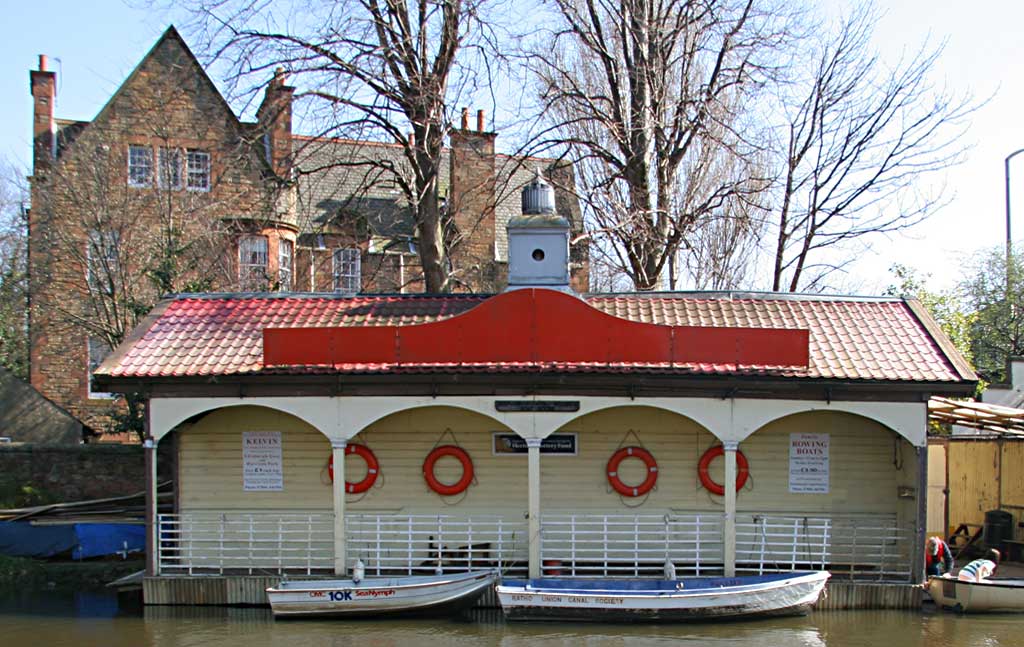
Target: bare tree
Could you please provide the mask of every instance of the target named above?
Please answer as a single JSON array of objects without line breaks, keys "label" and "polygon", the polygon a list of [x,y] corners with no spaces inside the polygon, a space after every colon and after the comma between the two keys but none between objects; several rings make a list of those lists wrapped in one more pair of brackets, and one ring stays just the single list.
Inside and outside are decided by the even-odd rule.
[{"label": "bare tree", "polygon": [[441,292],[448,288],[450,271],[445,238],[445,226],[439,182],[443,147],[457,106],[474,88],[478,78],[464,50],[480,47],[486,39],[486,26],[481,17],[486,0],[357,0],[275,3],[246,0],[199,0],[192,5],[200,28],[213,46],[215,55],[230,66],[228,82],[243,92],[263,82],[270,70],[282,65],[298,88],[295,100],[306,103],[306,124],[315,126],[319,135],[399,144],[401,157],[366,155],[338,163],[373,169],[370,174],[397,184],[414,213],[419,254],[427,292]]},{"label": "bare tree", "polygon": [[606,248],[639,290],[655,290],[688,235],[706,219],[764,188],[768,178],[757,178],[756,170],[743,162],[758,151],[748,136],[751,123],[746,117],[752,94],[772,71],[766,63],[783,37],[782,18],[763,11],[755,0],[615,0],[554,0],[560,24],[547,47],[537,54],[543,104],[555,118],[558,138],[571,148],[594,236],[610,241]]},{"label": "bare tree", "polygon": [[27,380],[29,363],[27,307],[28,287],[27,258],[27,227],[28,187],[25,180],[26,172],[10,162],[4,161],[0,163],[0,364],[22,379]]},{"label": "bare tree", "polygon": [[975,109],[970,100],[933,87],[928,77],[942,49],[921,48],[889,69],[872,50],[870,42],[877,15],[870,4],[861,4],[831,30],[820,30],[815,52],[810,70],[799,69],[785,96],[785,120],[779,130],[781,146],[780,180],[773,217],[776,241],[773,257],[772,289],[793,291],[818,285],[827,275],[841,269],[849,258],[840,253],[857,239],[904,229],[920,222],[942,203],[942,194],[920,191],[921,181],[958,162],[965,147],[960,143],[966,117]]}]

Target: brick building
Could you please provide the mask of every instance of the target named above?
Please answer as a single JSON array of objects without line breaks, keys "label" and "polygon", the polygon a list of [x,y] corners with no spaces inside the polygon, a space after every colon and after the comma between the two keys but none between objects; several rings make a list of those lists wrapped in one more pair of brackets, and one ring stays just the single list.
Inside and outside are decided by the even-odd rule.
[{"label": "brick building", "polygon": [[[255,122],[243,122],[232,110],[174,27],[168,29],[94,118],[89,123],[55,118],[56,77],[41,56],[39,69],[29,72],[34,103],[32,205],[29,217],[31,383],[37,390],[96,430],[108,428],[121,405],[108,394],[93,390],[88,374],[161,296],[168,292],[263,291],[421,292],[414,216],[394,184],[366,161],[392,158],[401,169],[401,148],[396,145],[301,136],[292,133],[292,91],[280,70],[269,82]],[[572,168],[543,159],[516,160],[495,153],[495,133],[485,131],[482,112],[472,130],[465,110],[460,128],[454,128],[439,185],[449,223],[453,289],[493,293],[504,285],[507,268],[506,221],[520,212],[519,190],[540,167],[556,186],[573,186]],[[585,292],[589,275],[584,245],[574,249],[573,287]],[[560,211],[570,219],[577,234],[583,229],[578,203],[559,190]]]}]

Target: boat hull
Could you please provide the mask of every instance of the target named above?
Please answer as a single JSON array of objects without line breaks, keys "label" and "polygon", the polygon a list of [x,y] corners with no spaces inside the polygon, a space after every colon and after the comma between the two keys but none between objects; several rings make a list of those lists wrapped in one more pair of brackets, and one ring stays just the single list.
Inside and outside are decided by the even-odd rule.
[{"label": "boat hull", "polygon": [[993,579],[982,582],[967,582],[945,577],[930,577],[928,583],[928,591],[935,603],[942,608],[963,613],[1024,612],[1024,579]]},{"label": "boat hull", "polygon": [[474,572],[449,576],[396,578],[376,578],[363,580],[358,585],[349,580],[318,580],[285,582],[265,590],[274,615],[278,618],[299,617],[372,617],[386,615],[441,615],[452,614],[471,607],[495,583],[496,575],[492,572]]},{"label": "boat hull", "polygon": [[596,582],[534,580],[528,585],[498,585],[497,593],[506,617],[512,620],[556,620],[614,622],[677,622],[805,614],[817,601],[830,574],[823,572],[778,576],[719,578],[697,578],[655,583],[645,590],[629,589],[637,583],[626,583],[609,580]]}]

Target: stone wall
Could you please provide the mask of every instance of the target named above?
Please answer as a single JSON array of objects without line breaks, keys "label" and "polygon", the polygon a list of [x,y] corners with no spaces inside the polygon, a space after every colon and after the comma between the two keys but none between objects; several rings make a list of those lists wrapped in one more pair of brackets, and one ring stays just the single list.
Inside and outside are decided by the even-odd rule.
[{"label": "stone wall", "polygon": [[[136,445],[92,444],[73,446],[35,446],[28,444],[0,445],[0,477],[11,480],[20,485],[30,485],[62,502],[123,496],[137,493],[145,489],[145,464],[142,446]],[[166,451],[160,451],[158,472],[161,482],[173,477],[173,458],[172,443],[167,443]]]}]

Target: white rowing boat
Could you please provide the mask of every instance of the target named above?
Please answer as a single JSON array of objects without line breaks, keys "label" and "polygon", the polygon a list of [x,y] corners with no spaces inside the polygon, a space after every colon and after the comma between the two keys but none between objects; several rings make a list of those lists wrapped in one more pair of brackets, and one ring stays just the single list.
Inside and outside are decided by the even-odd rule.
[{"label": "white rowing boat", "polygon": [[686,578],[675,580],[595,580],[543,579],[502,583],[496,590],[506,617],[510,619],[607,621],[680,621],[777,615],[798,615],[807,612],[818,599],[829,577],[828,572],[801,572],[741,577]]},{"label": "white rowing boat", "polygon": [[954,578],[933,576],[928,579],[928,592],[937,605],[945,609],[966,613],[1003,612],[1024,612],[1024,579],[990,579],[979,582],[960,581]]},{"label": "white rowing boat", "polygon": [[394,578],[367,578],[355,583],[352,579],[283,581],[277,586],[265,590],[275,617],[313,616],[366,616],[390,614],[422,614],[439,615],[456,612],[471,607],[484,592],[493,586],[497,575],[491,570],[447,575]]}]

